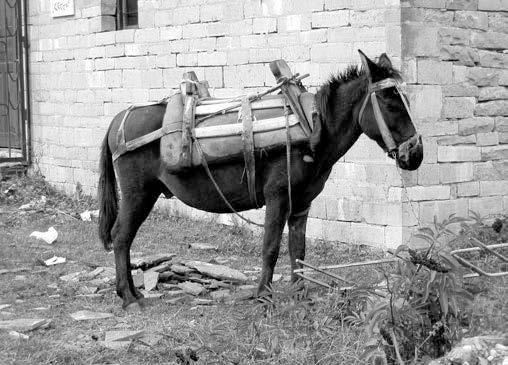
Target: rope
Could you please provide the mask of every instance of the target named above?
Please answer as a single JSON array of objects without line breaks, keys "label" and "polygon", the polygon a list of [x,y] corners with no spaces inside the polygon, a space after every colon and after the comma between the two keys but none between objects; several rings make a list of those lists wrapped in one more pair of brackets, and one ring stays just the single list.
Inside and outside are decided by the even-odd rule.
[{"label": "rope", "polygon": [[291,139],[289,127],[289,111],[286,104],[286,96],[284,96],[284,112],[286,127],[286,154],[287,172],[288,188],[289,210],[289,216],[291,216],[292,210],[292,199],[291,176]]},{"label": "rope", "polygon": [[264,227],[264,225],[255,222],[249,219],[244,217],[237,212],[229,202],[222,192],[211,172],[207,162],[199,141],[197,138],[193,138],[194,143],[199,154],[201,158],[202,164],[208,176],[215,188],[221,198],[230,210],[234,214],[246,222],[255,225],[259,227]]}]

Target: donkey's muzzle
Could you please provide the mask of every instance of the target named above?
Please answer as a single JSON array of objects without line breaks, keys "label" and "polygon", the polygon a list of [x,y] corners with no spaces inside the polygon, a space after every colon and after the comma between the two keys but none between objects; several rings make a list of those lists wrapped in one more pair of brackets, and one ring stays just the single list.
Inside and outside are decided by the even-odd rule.
[{"label": "donkey's muzzle", "polygon": [[423,159],[423,145],[421,135],[417,134],[410,138],[406,141],[401,144],[398,148],[396,159],[397,163],[399,167],[405,170],[416,170],[420,165]]}]

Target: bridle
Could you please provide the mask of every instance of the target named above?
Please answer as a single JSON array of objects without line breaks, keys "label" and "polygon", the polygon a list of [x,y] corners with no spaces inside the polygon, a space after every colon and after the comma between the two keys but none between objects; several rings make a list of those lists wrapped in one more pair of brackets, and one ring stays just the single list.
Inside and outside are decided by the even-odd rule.
[{"label": "bridle", "polygon": [[359,113],[358,120],[360,122],[362,121],[363,115],[369,99],[370,99],[373,109],[376,122],[383,140],[387,149],[388,154],[391,155],[395,154],[398,150],[398,146],[395,142],[382,114],[377,98],[376,92],[385,89],[393,87],[397,90],[405,107],[411,121],[413,120],[411,114],[408,103],[401,89],[400,84],[398,81],[392,78],[387,78],[380,81],[373,83],[369,80],[368,90]]}]

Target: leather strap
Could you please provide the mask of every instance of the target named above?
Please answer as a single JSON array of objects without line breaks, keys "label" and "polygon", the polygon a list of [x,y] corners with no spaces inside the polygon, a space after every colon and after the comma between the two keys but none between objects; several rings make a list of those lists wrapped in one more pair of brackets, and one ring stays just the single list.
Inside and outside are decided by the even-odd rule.
[{"label": "leather strap", "polygon": [[251,105],[249,98],[247,96],[242,102],[241,110],[239,114],[239,119],[241,119],[243,127],[242,137],[243,145],[243,150],[249,195],[252,204],[257,208],[259,207],[257,202],[256,193],[256,184],[255,163],[254,146],[253,123]]},{"label": "leather strap", "polygon": [[198,99],[193,95],[187,95],[185,98],[185,102],[183,118],[182,133],[182,141],[180,157],[180,162],[182,167],[190,167],[192,163],[192,140],[191,140],[194,127],[194,120],[195,106]]},{"label": "leather strap", "polygon": [[376,92],[391,87],[395,87],[399,93],[407,112],[412,121],[412,118],[407,100],[405,98],[401,90],[397,81],[391,78],[388,78],[375,83],[369,83],[368,90],[359,113],[358,119],[361,121],[368,101],[370,100],[372,105],[376,122],[382,138],[389,153],[396,151],[398,147],[394,140],[390,131],[384,119],[377,99]]}]

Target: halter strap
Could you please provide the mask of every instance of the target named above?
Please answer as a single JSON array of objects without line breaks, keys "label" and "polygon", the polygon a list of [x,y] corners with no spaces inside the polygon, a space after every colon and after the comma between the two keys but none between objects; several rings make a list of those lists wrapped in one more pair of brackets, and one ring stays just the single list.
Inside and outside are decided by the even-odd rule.
[{"label": "halter strap", "polygon": [[394,140],[390,131],[386,123],[382,113],[377,99],[376,92],[387,88],[394,87],[396,88],[400,95],[404,106],[411,120],[412,118],[407,100],[405,98],[400,88],[400,84],[393,78],[389,78],[373,83],[369,82],[368,90],[359,113],[358,118],[359,122],[363,119],[364,112],[370,98],[373,109],[376,122],[382,138],[389,153],[396,151],[398,147]]}]

